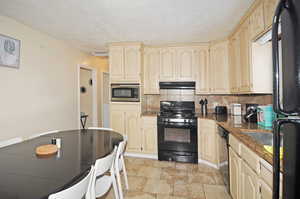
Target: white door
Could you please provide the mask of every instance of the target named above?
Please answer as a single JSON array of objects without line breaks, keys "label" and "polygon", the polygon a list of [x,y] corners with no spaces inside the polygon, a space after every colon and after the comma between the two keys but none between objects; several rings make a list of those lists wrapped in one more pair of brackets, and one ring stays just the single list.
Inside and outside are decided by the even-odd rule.
[{"label": "white door", "polygon": [[103,89],[103,108],[102,113],[103,123],[103,127],[108,128],[110,128],[110,121],[109,100],[109,73],[103,73],[103,85],[102,83]]},{"label": "white door", "polygon": [[93,95],[92,76],[92,70],[87,69],[83,68],[80,68],[80,110],[81,114],[88,115],[85,128],[93,126]]}]

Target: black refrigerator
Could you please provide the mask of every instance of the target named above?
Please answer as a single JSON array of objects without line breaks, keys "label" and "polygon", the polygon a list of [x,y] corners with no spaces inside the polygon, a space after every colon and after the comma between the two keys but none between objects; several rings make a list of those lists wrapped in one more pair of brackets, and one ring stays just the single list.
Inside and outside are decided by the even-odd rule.
[{"label": "black refrigerator", "polygon": [[[281,116],[280,119],[275,120],[273,126],[273,135],[274,146],[273,150],[274,154],[273,159],[274,163],[273,170],[273,199],[279,199],[280,190],[280,157],[279,153],[280,149],[281,139],[283,140],[283,151],[284,151],[282,163],[281,165],[283,169],[283,186],[282,199],[296,199],[300,198],[300,114],[300,0],[280,0],[275,12],[273,20],[272,36],[273,56],[273,106],[275,113]],[[280,24],[281,26],[281,35],[278,35]],[[281,39],[281,47],[279,44],[279,39]]]}]

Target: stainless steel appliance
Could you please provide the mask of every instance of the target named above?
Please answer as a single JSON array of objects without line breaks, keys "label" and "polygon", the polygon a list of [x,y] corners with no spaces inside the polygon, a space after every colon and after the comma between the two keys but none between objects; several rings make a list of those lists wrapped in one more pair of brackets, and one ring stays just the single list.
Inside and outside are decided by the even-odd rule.
[{"label": "stainless steel appliance", "polygon": [[229,132],[225,129],[220,126],[218,126],[218,133],[221,139],[221,140],[219,143],[219,158],[220,162],[219,169],[221,174],[223,178],[224,183],[228,191],[229,192],[230,192],[229,185],[230,187],[229,178],[229,150],[228,152],[229,144]]},{"label": "stainless steel appliance", "polygon": [[[283,173],[283,188],[282,199],[293,199],[300,198],[300,128],[300,83],[299,79],[300,75],[300,0],[280,0],[275,12],[275,15],[273,21],[272,36],[273,58],[273,108],[275,112],[285,118],[276,120],[273,124],[273,141],[274,145],[273,152],[273,161],[274,165],[273,170],[273,199],[279,199],[280,185],[280,138],[283,138],[283,159],[282,163]],[[281,42],[282,46],[280,46],[278,32],[280,22],[281,24]],[[282,62],[280,59],[282,55]]]},{"label": "stainless steel appliance", "polygon": [[140,100],[140,85],[138,84],[111,84],[111,101],[116,102],[139,102]]},{"label": "stainless steel appliance", "polygon": [[198,153],[197,130],[197,119],[195,116],[195,105],[193,101],[188,102],[170,101],[161,101],[160,104],[160,113],[157,120],[158,128],[158,159],[161,160],[174,161],[183,162],[198,163]]}]

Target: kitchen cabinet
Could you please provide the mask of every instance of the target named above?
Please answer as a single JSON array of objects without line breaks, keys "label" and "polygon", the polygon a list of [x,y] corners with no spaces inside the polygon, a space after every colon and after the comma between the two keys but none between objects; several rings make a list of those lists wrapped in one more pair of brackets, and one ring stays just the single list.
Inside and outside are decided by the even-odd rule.
[{"label": "kitchen cabinet", "polygon": [[194,49],[194,54],[193,52],[194,58],[194,66],[195,70],[194,75],[195,73],[196,87],[196,94],[208,94],[210,91],[210,87],[209,80],[210,82],[209,63],[209,47],[207,46],[203,47]]},{"label": "kitchen cabinet", "polygon": [[185,81],[192,81],[194,76],[194,72],[193,55],[193,49],[189,47],[178,47],[177,49],[176,47],[177,59],[177,74],[175,75],[176,80]]},{"label": "kitchen cabinet", "polygon": [[229,49],[230,67],[229,71],[230,81],[230,89],[231,93],[239,93],[240,89],[241,74],[240,67],[240,36],[238,31],[230,40]]},{"label": "kitchen cabinet", "polygon": [[124,78],[124,56],[123,47],[119,46],[111,46],[109,50],[109,55],[110,75],[112,81],[116,81],[121,80]]},{"label": "kitchen cabinet", "polygon": [[126,104],[116,103],[118,104],[111,103],[110,106],[111,112],[110,116],[111,128],[120,133],[124,135],[128,136],[127,151],[128,152],[140,152],[141,150],[141,141],[142,135],[140,125],[140,115],[141,113],[139,104]]},{"label": "kitchen cabinet", "polygon": [[240,85],[238,90],[242,93],[249,92],[250,92],[252,88],[252,84],[251,79],[252,75],[250,69],[250,44],[249,25],[249,20],[246,20],[242,25],[240,29],[239,37],[240,39]]},{"label": "kitchen cabinet", "polygon": [[198,119],[198,149],[199,159],[206,161],[215,165],[219,164],[218,163],[218,159],[217,140],[217,129],[215,121],[211,120],[203,119]]},{"label": "kitchen cabinet", "polygon": [[176,53],[174,48],[162,48],[161,50],[161,54],[160,71],[160,78],[159,76],[160,81],[174,81],[176,78],[176,64],[175,66],[176,58]]},{"label": "kitchen cabinet", "polygon": [[211,89],[212,93],[217,94],[226,94],[230,93],[229,84],[229,58],[228,60],[229,54],[229,43],[226,39],[226,41],[219,42],[211,45],[210,50],[210,72],[209,72],[211,79]]},{"label": "kitchen cabinet", "polygon": [[[209,62],[208,57],[209,56],[208,52],[208,45],[203,44],[198,46],[186,46],[162,47],[160,50],[160,72],[159,81],[194,81],[198,79],[201,81],[201,89],[199,86],[199,92],[207,92],[208,88],[208,78],[201,79],[196,74],[202,75],[203,77],[209,74],[208,71],[208,67]],[[203,71],[206,72],[202,74],[198,71]]]},{"label": "kitchen cabinet", "polygon": [[230,178],[229,176],[230,182],[230,192],[233,199],[239,199],[240,197],[240,181],[241,163],[241,159],[231,147],[229,149],[229,170]]},{"label": "kitchen cabinet", "polygon": [[240,185],[241,199],[257,199],[259,195],[258,177],[254,171],[243,161],[242,160],[241,169],[241,181]]},{"label": "kitchen cabinet", "polygon": [[139,83],[141,79],[140,75],[142,63],[141,65],[141,44],[132,44],[128,43],[130,44],[112,44],[109,48],[109,55],[110,53],[109,59],[110,75],[110,79],[112,83]]},{"label": "kitchen cabinet", "polygon": [[269,29],[271,28],[274,15],[276,7],[278,4],[278,0],[264,0],[263,5],[264,3],[264,15],[265,25],[265,29]]},{"label": "kitchen cabinet", "polygon": [[144,94],[159,94],[159,82],[160,58],[160,48],[145,48],[144,51]]},{"label": "kitchen cabinet", "polygon": [[258,182],[259,186],[259,194],[258,198],[261,199],[272,199],[272,190],[263,180],[259,180]]},{"label": "kitchen cabinet", "polygon": [[143,122],[142,131],[143,135],[142,142],[142,149],[143,153],[150,154],[157,154],[157,118],[156,116],[154,117],[144,117],[142,118]]},{"label": "kitchen cabinet", "polygon": [[264,19],[265,21],[264,14],[264,6],[263,1],[260,1],[252,13],[250,17],[250,34],[251,40],[255,40],[260,34],[264,32],[265,28],[265,26]]}]

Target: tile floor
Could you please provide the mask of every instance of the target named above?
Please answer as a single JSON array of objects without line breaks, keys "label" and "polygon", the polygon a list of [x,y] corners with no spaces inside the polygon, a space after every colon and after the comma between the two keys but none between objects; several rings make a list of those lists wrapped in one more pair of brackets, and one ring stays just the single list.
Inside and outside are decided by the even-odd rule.
[{"label": "tile floor", "polygon": [[[164,162],[156,160],[126,157],[125,162],[127,168],[129,184],[129,191],[125,191],[125,199],[231,199],[225,188],[223,181],[218,170],[214,169],[202,164],[191,164],[168,162]],[[104,199],[114,199],[113,191],[111,190]]]}]

